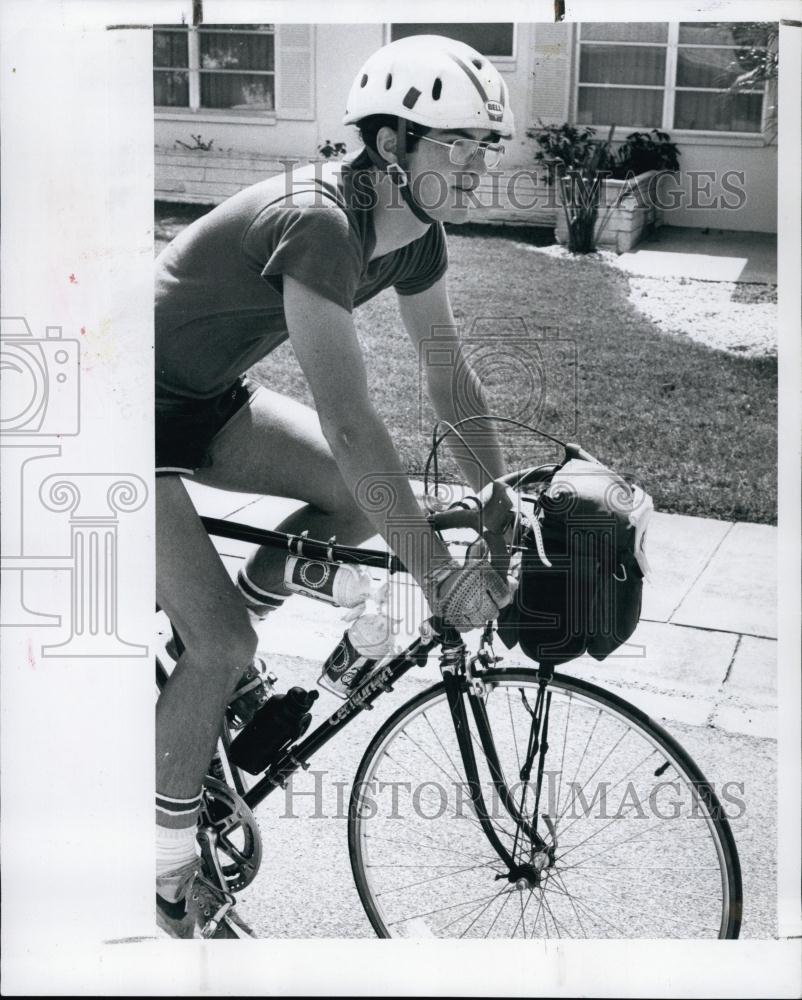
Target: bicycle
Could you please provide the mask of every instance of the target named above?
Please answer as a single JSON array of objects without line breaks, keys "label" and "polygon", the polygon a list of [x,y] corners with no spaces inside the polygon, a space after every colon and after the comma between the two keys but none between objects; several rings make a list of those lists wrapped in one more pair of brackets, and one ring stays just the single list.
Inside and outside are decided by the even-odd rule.
[{"label": "bicycle", "polygon": [[[730,826],[713,788],[678,741],[639,709],[597,686],[542,665],[503,668],[493,650],[494,623],[485,626],[477,653],[469,655],[460,633],[443,620],[428,619],[407,649],[377,665],[335,712],[279,756],[252,786],[228,756],[233,733],[227,721],[206,782],[198,834],[205,872],[232,896],[253,881],[261,862],[261,837],[252,810],[311,760],[314,753],[438,648],[442,680],[402,704],[378,729],[358,765],[349,802],[348,841],[353,876],[368,919],[379,937],[525,938],[530,937],[738,937],[741,919],[742,893],[739,859]],[[310,559],[402,572],[404,567],[395,555],[203,517],[209,535],[276,547]],[[535,507],[556,465],[515,471],[498,482]],[[434,530],[469,526],[481,533],[490,514],[479,508],[438,511],[429,515]],[[162,686],[169,674],[157,658],[157,681]],[[590,457],[575,445],[565,445],[566,455]],[[409,802],[397,792],[415,788]],[[491,558],[509,560],[510,549]]]}]

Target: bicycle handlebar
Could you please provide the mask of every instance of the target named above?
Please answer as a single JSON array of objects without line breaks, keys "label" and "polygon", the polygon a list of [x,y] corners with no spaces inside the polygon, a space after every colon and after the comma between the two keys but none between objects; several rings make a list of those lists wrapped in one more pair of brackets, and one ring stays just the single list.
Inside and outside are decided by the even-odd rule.
[{"label": "bicycle handlebar", "polygon": [[[471,528],[487,542],[490,553],[490,564],[502,575],[506,575],[511,555],[506,545],[505,532],[514,524],[515,512],[508,493],[508,488],[519,488],[534,480],[547,478],[558,466],[550,466],[545,473],[543,467],[531,468],[511,473],[491,483],[476,497],[469,497],[459,506],[430,514],[429,520],[435,530],[444,530],[458,528]],[[599,461],[576,443],[565,443],[565,462],[576,459],[599,465]],[[466,507],[465,503],[472,503],[473,507]]]},{"label": "bicycle handlebar", "polygon": [[471,528],[481,534],[485,531],[496,533],[503,533],[510,521],[512,505],[504,485],[501,481],[494,481],[477,496],[468,499],[476,505],[472,508],[458,507],[431,514],[429,519],[436,530],[445,530],[451,528]]},{"label": "bicycle handlebar", "polygon": [[432,513],[429,517],[430,522],[435,530],[446,530],[450,528],[470,528],[484,539],[488,547],[491,566],[504,578],[509,567],[510,557],[505,538],[505,532],[514,522],[514,512],[507,488],[502,480],[496,480],[484,489],[478,497],[472,498],[476,505],[473,509],[459,507],[444,511]]}]

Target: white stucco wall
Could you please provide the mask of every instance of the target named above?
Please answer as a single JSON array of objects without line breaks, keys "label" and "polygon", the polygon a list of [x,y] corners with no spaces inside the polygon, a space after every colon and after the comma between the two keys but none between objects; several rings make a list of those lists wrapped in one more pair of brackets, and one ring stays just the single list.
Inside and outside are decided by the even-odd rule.
[{"label": "white stucco wall", "polygon": [[[157,115],[155,126],[157,180],[165,178],[159,197],[169,197],[171,184],[177,200],[201,200],[214,193],[215,177],[225,183],[212,200],[219,200],[231,193],[241,167],[243,187],[260,177],[260,157],[272,161],[266,172],[274,172],[276,160],[314,157],[322,140],[345,141],[350,152],[357,146],[356,130],[341,124],[348,89],[362,62],[388,39],[387,26],[378,22],[354,24],[321,24],[314,27],[314,116],[303,120],[278,117],[261,121],[233,121],[229,116],[209,113]],[[665,195],[663,220],[666,225],[777,232],[777,172],[776,145],[764,145],[762,138],[741,138],[673,133],[681,153],[680,181],[661,189]],[[517,137],[508,141],[504,169],[508,177],[517,170],[534,168],[535,141],[526,136],[526,129],[542,120],[556,122],[570,120],[573,50],[571,25],[517,24],[514,59],[497,62],[507,82],[517,126]],[[182,161],[191,172],[203,177],[195,187],[180,184],[182,166],[176,156],[186,152],[176,145],[176,138],[191,145],[191,134],[198,134],[229,162],[214,163],[216,156],[190,154]],[[522,212],[506,206],[499,214],[484,213],[488,219],[546,224],[555,210]],[[258,159],[246,169],[239,157],[253,155]],[[524,182],[522,189],[531,187],[532,181]]]},{"label": "white stucco wall", "polygon": [[664,224],[672,226],[707,227],[728,230],[777,232],[777,145],[764,145],[759,140],[753,144],[743,140],[702,139],[684,140],[679,134],[675,139],[681,154],[680,159],[681,171],[676,181],[666,181],[657,194],[664,207],[663,216]]}]

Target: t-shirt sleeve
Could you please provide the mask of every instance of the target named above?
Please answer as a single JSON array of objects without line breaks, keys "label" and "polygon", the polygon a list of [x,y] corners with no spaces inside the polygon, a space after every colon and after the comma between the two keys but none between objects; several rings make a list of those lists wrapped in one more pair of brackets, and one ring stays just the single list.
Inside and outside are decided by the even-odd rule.
[{"label": "t-shirt sleeve", "polygon": [[336,206],[279,207],[264,213],[250,226],[242,244],[245,253],[261,270],[262,277],[281,294],[283,290],[283,277],[287,275],[310,287],[323,297],[352,312],[362,266],[362,255],[358,239],[351,229],[346,214]]},{"label": "t-shirt sleeve", "polygon": [[394,286],[399,295],[412,295],[426,290],[436,283],[446,271],[448,266],[447,251],[447,244],[444,229],[441,223],[434,223],[423,237],[413,244],[414,252],[408,271],[402,279],[396,282]]}]

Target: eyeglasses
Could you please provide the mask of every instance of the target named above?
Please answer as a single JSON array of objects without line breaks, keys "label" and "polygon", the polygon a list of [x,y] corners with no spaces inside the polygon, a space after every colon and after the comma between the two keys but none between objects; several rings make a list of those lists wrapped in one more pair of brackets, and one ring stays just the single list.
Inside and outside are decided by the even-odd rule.
[{"label": "eyeglasses", "polygon": [[467,167],[476,155],[481,155],[488,169],[492,169],[498,165],[505,151],[504,145],[500,143],[489,143],[467,138],[459,138],[451,142],[440,141],[421,134],[416,138],[450,148],[450,162],[459,167]]}]

